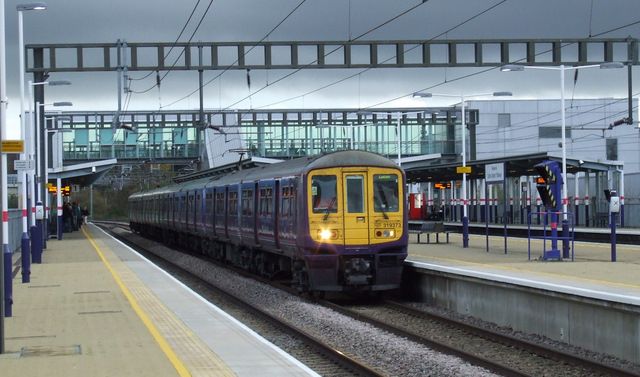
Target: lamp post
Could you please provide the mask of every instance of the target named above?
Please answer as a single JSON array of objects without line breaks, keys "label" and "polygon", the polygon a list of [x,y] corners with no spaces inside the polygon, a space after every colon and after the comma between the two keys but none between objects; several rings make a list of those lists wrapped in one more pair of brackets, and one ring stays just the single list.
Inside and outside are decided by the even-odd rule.
[{"label": "lamp post", "polygon": [[[56,187],[57,222],[57,230],[56,232],[58,241],[62,239],[63,232],[62,213],[61,178],[57,178]],[[73,130],[61,130],[57,123],[66,120],[71,121],[70,117],[65,116],[61,117],[54,117],[57,126],[53,129],[49,129],[45,127],[45,135],[49,133],[56,134],[60,132],[71,131]],[[45,158],[44,181],[48,183],[48,136],[46,136],[44,144],[45,148],[44,152],[45,154]],[[45,205],[46,209],[45,213],[46,221],[48,224],[49,216],[49,206],[50,208],[49,194],[47,193],[45,197],[46,198]],[[62,152],[61,140],[55,147],[57,151],[55,155],[61,156]],[[48,229],[47,231],[47,238],[48,236]],[[45,119],[51,119],[50,117]]]},{"label": "lamp post", "polygon": [[[7,161],[6,154],[0,152],[0,183],[2,186],[0,192],[2,216],[2,231],[0,234],[2,241],[2,256],[0,259],[0,354],[5,353],[5,345],[4,316],[11,316],[11,287],[12,289],[11,266],[12,262],[11,253],[8,244],[9,239],[8,224],[7,176]],[[6,139],[6,115],[7,109],[6,86],[6,77],[5,18],[4,14],[5,4],[4,0],[0,0],[0,139]]]},{"label": "lamp post", "polygon": [[[24,86],[25,82],[24,59],[23,17],[23,11],[44,10],[48,7],[43,3],[29,3],[27,4],[20,4],[16,6],[18,13],[19,44],[20,100],[20,114],[21,134],[23,138],[26,138],[26,129],[24,105],[25,99]],[[21,205],[22,209],[22,225],[23,231],[21,239],[22,277],[22,282],[27,284],[30,280],[30,263],[31,259],[30,252],[30,242],[28,233],[27,212],[27,176],[25,170],[21,170],[19,175],[22,184],[21,191],[22,201]],[[27,154],[25,151],[20,158],[26,160]],[[31,199],[34,200],[33,196]]]},{"label": "lamp post", "polygon": [[505,96],[512,96],[512,92],[504,92],[482,93],[467,95],[462,94],[458,95],[418,92],[413,94],[413,97],[428,98],[435,96],[460,98],[461,104],[461,122],[462,130],[461,135],[462,149],[461,153],[462,157],[462,165],[463,169],[462,180],[461,197],[463,204],[463,214],[462,218],[463,234],[463,248],[468,248],[469,236],[467,200],[466,160],[466,121],[465,98],[474,97],[488,96],[490,95],[498,97]]},{"label": "lamp post", "polygon": [[563,241],[563,258],[569,258],[568,225],[568,214],[567,209],[568,201],[567,184],[566,161],[566,126],[565,103],[565,71],[599,67],[602,69],[623,68],[625,64],[618,62],[605,62],[607,63],[579,66],[567,66],[563,65],[557,66],[529,66],[513,64],[504,65],[499,69],[504,72],[521,71],[528,69],[555,70],[560,72],[561,117],[561,135],[562,157],[562,173],[563,177],[562,190],[562,203],[563,219],[562,223]]},{"label": "lamp post", "polygon": [[[40,117],[39,112],[41,107],[48,105],[59,106],[71,106],[71,102],[57,102],[49,104],[42,104],[36,103],[35,119],[35,124],[31,117],[31,129],[35,129],[36,141],[36,146],[35,153],[31,150],[36,162],[35,177],[34,181],[32,173],[31,178],[36,194],[33,198],[42,205],[42,199],[46,194],[46,188],[42,190],[42,179],[43,175],[42,168],[42,159],[40,155],[41,146],[40,137],[41,133],[40,124]],[[42,249],[46,249],[47,234],[47,222],[43,227],[42,220],[35,219],[35,224],[38,231],[42,238],[42,243],[36,246],[38,249],[34,251],[34,241],[32,235],[32,255],[37,256],[41,256]],[[56,86],[71,85],[71,81],[61,80],[54,81],[33,82],[29,81],[29,111],[31,114],[31,105],[34,101],[34,95],[33,90],[34,86]],[[37,202],[32,208],[32,212],[35,212]],[[45,216],[46,219],[47,208],[44,208]],[[36,264],[40,261],[34,261]]]},{"label": "lamp post", "polygon": [[[42,225],[42,219],[35,219],[34,215],[32,218],[32,225],[35,229],[32,228],[32,234],[36,233],[40,236],[34,239],[32,235],[32,248],[36,249],[31,251],[33,255],[38,257],[37,261],[34,260],[34,263],[41,263],[42,248],[46,248],[46,240],[48,233],[44,234],[44,230],[48,227]],[[46,106],[62,107],[67,106],[72,106],[72,102],[57,102],[41,104],[37,101],[35,114],[36,122],[35,128],[37,137],[36,138],[37,149],[38,153],[41,149],[40,134],[40,109]],[[36,171],[34,183],[37,183],[37,195],[35,197],[41,207],[42,205],[42,198],[44,195],[42,180],[43,174],[42,170],[43,168],[40,163],[36,163]],[[66,81],[53,81],[48,83],[51,85],[70,85],[70,82]],[[36,206],[34,205],[32,212],[36,213]],[[40,162],[40,158],[36,158],[36,161]],[[46,148],[45,149],[45,153],[47,153]],[[45,155],[45,162],[47,157]],[[45,170],[47,168],[45,163]],[[42,216],[46,218],[48,216]]]}]

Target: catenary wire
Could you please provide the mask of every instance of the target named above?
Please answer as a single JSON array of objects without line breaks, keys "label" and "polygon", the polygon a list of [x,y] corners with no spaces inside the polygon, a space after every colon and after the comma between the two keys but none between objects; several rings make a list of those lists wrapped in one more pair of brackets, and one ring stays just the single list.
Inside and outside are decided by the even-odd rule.
[{"label": "catenary wire", "polygon": [[[192,10],[187,20],[184,24],[182,28],[177,37],[171,46],[168,52],[165,54],[164,59],[166,59],[170,54],[178,42],[191,20],[197,8],[201,1],[202,0],[197,0],[197,1]],[[135,81],[143,80],[147,78],[156,71],[151,71],[144,76],[139,78],[135,78],[131,77],[128,79]]]},{"label": "catenary wire", "polygon": [[[226,67],[223,71],[200,86],[188,94],[162,107],[169,107],[188,98],[194,94],[220,77],[234,66],[238,62],[240,57],[238,57],[233,63]],[[276,25],[261,39],[255,45],[251,46],[248,50],[243,52],[243,56],[245,56],[255,48],[257,47],[257,45],[265,40],[283,23],[304,4],[308,0],[303,0],[295,7]]]}]

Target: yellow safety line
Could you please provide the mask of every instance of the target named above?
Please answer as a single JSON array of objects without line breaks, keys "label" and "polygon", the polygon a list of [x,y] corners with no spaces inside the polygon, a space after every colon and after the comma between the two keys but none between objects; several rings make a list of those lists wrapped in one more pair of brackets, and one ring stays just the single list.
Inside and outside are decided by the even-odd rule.
[{"label": "yellow safety line", "polygon": [[122,281],[121,279],[92,238],[83,227],[82,231],[92,245],[99,256],[109,271],[134,310],[147,328],[162,350],[174,367],[180,376],[192,376],[184,364],[179,358],[165,339],[144,311],[137,302],[131,292]]}]

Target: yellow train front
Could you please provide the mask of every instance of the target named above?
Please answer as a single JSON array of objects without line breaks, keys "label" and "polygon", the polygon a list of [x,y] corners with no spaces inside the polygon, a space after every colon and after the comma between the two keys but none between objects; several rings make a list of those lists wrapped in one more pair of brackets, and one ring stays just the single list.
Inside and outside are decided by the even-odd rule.
[{"label": "yellow train front", "polygon": [[271,165],[236,171],[222,176],[206,177],[134,194],[129,199],[130,224],[132,230],[166,243],[195,251],[268,277],[291,279],[292,284],[304,291],[382,291],[399,287],[404,259],[407,255],[407,221],[404,189],[405,177],[402,170],[384,156],[362,151],[342,151],[319,156],[304,157]]},{"label": "yellow train front", "polygon": [[323,291],[352,290],[370,290],[375,291],[393,289],[400,285],[403,262],[407,255],[407,231],[406,204],[404,200],[404,172],[388,159],[371,153],[350,151],[330,154],[309,165],[305,178],[307,230],[302,245],[309,285],[312,290]]}]

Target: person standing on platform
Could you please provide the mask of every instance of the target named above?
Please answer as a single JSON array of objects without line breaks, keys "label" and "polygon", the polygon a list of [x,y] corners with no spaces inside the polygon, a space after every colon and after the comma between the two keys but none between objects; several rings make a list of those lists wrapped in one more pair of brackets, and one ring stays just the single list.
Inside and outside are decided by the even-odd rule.
[{"label": "person standing on platform", "polygon": [[81,213],[82,217],[83,224],[87,224],[89,213],[88,209],[85,205],[82,209]]},{"label": "person standing on platform", "polygon": [[72,214],[74,220],[73,222],[74,226],[74,230],[79,230],[81,226],[81,213],[80,208],[77,202],[73,202],[72,209],[73,213]]},{"label": "person standing on platform", "polygon": [[63,206],[63,211],[62,209],[63,214],[63,218],[64,232],[71,232],[73,229],[72,220],[73,214],[71,206],[71,204],[67,202]]}]

